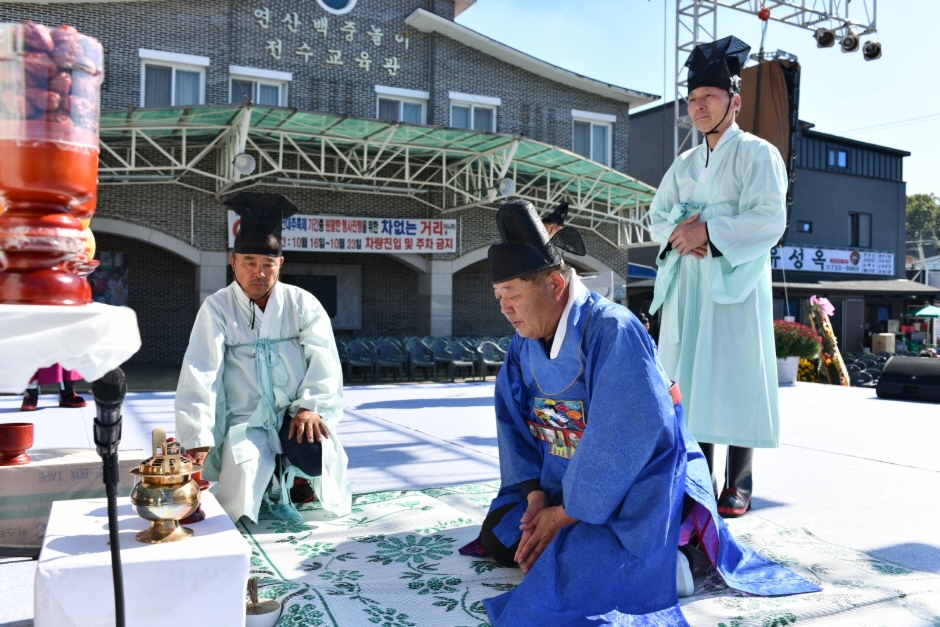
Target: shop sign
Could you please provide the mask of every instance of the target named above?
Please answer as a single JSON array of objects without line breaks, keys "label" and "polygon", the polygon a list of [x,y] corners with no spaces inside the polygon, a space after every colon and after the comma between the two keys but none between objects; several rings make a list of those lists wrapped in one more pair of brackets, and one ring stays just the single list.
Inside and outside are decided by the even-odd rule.
[{"label": "shop sign", "polygon": [[891,276],[895,275],[895,264],[894,253],[878,251],[839,249],[826,249],[813,247],[786,246],[771,248],[771,257],[772,269],[814,272]]},{"label": "shop sign", "polygon": [[[456,252],[456,220],[430,219],[371,218],[309,215],[296,215],[282,221],[282,248],[288,251],[347,252],[376,253],[399,253],[440,254]],[[230,210],[228,214],[228,242],[231,249],[240,225],[238,214]]]}]

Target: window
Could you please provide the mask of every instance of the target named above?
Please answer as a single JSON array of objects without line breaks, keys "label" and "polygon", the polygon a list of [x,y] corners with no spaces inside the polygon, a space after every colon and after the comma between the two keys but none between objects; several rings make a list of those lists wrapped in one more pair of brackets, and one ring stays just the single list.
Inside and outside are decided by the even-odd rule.
[{"label": "window", "polygon": [[871,213],[861,213],[849,212],[849,246],[856,247],[867,248],[871,247]]},{"label": "window", "polygon": [[141,85],[141,105],[145,107],[177,106],[205,104],[205,68],[211,63],[208,57],[143,49],[139,49],[139,56],[142,62]]},{"label": "window", "polygon": [[377,119],[418,124],[424,124],[426,105],[429,96],[428,92],[381,86],[376,85],[375,89],[378,96],[377,109]]},{"label": "window", "polygon": [[573,152],[606,166],[611,164],[611,147],[612,125],[616,120],[616,116],[612,115],[572,110],[573,124],[572,147]]},{"label": "window", "polygon": [[244,104],[247,96],[255,104],[273,106],[287,106],[288,85],[292,79],[292,73],[230,65],[229,70],[231,78],[230,85],[230,102],[234,104]]},{"label": "window", "polygon": [[497,109],[501,104],[501,99],[497,98],[453,92],[448,92],[451,100],[451,127],[486,132],[496,132],[496,115]]},{"label": "window", "polygon": [[804,234],[812,234],[812,221],[797,221],[797,232]]},{"label": "window", "polygon": [[836,148],[829,148],[828,153],[828,166],[833,168],[848,169],[847,160],[847,150]]}]

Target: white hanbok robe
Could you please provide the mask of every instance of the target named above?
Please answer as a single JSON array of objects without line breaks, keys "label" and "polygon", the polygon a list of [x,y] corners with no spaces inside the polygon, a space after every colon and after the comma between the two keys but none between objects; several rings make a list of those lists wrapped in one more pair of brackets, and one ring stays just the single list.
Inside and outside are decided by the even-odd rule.
[{"label": "white hanbok robe", "polygon": [[[661,244],[651,313],[663,306],[658,356],[669,378],[679,381],[689,431],[698,441],[747,447],[778,447],[779,424],[771,283],[770,251],[785,231],[787,175],[780,153],[771,144],[734,126],[723,133],[706,166],[706,143],[681,154],[666,173],[649,212],[653,238]],[[698,212],[707,225],[710,240],[723,256],[713,257],[711,248],[703,260],[673,250],[663,255],[676,224]]]},{"label": "white hanbok robe", "polygon": [[[278,432],[286,409],[293,415],[303,408],[320,414],[330,438],[322,440],[322,475],[313,481],[313,489],[326,510],[340,517],[350,512],[352,490],[346,479],[347,457],[336,431],[343,413],[342,372],[329,317],[318,301],[310,293],[291,285],[277,283],[263,312],[251,303],[236,281],[206,299],[198,312],[184,360],[175,400],[176,436],[185,448],[212,447],[203,472],[204,479],[218,482],[212,491],[234,522],[244,515],[256,522],[264,494],[275,469],[275,455],[282,452]],[[250,327],[254,308],[254,328]]]}]

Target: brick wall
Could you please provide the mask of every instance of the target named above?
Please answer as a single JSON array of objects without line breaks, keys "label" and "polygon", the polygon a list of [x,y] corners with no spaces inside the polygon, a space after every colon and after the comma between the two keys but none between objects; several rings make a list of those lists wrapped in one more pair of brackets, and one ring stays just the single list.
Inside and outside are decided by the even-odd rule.
[{"label": "brick wall", "polygon": [[337,335],[376,337],[386,335],[401,337],[418,334],[417,321],[418,281],[416,272],[393,258],[380,254],[330,253],[285,251],[284,273],[290,273],[290,264],[342,264],[359,265],[362,269],[362,291],[363,329],[356,331],[336,331]]},{"label": "brick wall", "polygon": [[108,234],[101,234],[96,237],[98,252],[121,252],[126,255],[128,267],[128,304],[136,313],[142,344],[141,349],[130,359],[130,363],[168,363],[181,364],[185,352],[196,313],[194,298],[195,288],[195,267],[181,258],[164,250],[136,240]]},{"label": "brick wall", "polygon": [[[106,77],[101,98],[104,110],[140,106],[141,65],[138,48],[207,56],[212,61],[206,71],[206,103],[219,104],[229,102],[229,64],[293,73],[288,103],[291,107],[365,117],[376,116],[375,84],[430,92],[429,123],[450,125],[449,91],[500,97],[503,104],[497,114],[497,130],[571,148],[571,108],[617,115],[613,133],[613,168],[627,170],[629,143],[626,104],[561,85],[465,47],[441,35],[427,35],[405,27],[404,19],[419,7],[453,19],[453,0],[360,0],[352,12],[344,16],[329,15],[311,0],[165,0],[138,2],[58,4],[0,3],[0,21],[32,20],[54,26],[64,22],[100,39],[106,50]],[[120,245],[131,257],[131,305],[138,310],[146,343],[135,359],[148,362],[181,359],[195,312],[193,267],[172,254],[126,238],[102,235],[100,249],[108,250]],[[131,185],[101,185],[97,215],[146,226],[172,236],[203,251],[227,250],[226,212],[214,196],[171,184]],[[417,274],[409,268],[385,255],[361,254],[288,253],[288,262],[359,264],[363,269],[363,335],[407,335],[417,332]],[[431,207],[407,198],[306,189],[261,188],[255,190],[284,192],[306,213],[375,217],[441,218]],[[494,305],[485,262],[466,268],[454,276],[454,334],[504,334],[508,326]],[[448,260],[492,244],[497,238],[493,208],[476,208],[445,216],[458,220],[458,254],[433,256]],[[592,234],[584,234],[589,253],[622,273],[628,255]],[[397,57],[401,68],[394,77],[380,66],[390,57]],[[355,22],[358,31],[350,43],[339,29],[348,21]],[[382,45],[376,47],[366,33],[372,25],[383,31]],[[296,11],[302,24],[293,34],[283,18]],[[269,28],[262,28],[254,12],[265,7],[270,11]],[[341,51],[344,65],[325,64],[329,49]],[[328,18],[327,37],[313,30],[313,19]],[[364,51],[374,60],[368,72],[354,60]],[[273,59],[267,43],[281,39],[281,60]],[[294,51],[305,42],[313,53],[308,61]],[[408,49],[394,38],[408,31]],[[212,172],[212,154],[204,166]],[[144,284],[152,295],[141,292]]]},{"label": "brick wall", "polygon": [[471,265],[456,273],[453,278],[453,332],[455,336],[493,336],[512,335],[515,331],[500,311],[499,305],[494,296],[487,261],[484,260]]}]

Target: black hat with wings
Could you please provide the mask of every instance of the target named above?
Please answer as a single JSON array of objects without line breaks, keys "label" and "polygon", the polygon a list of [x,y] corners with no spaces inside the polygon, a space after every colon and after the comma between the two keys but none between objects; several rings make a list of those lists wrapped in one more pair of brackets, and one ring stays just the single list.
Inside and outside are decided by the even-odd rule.
[{"label": "black hat with wings", "polygon": [[496,213],[496,220],[501,242],[491,246],[488,252],[488,257],[492,284],[500,283],[524,276],[531,273],[560,265],[563,261],[562,250],[579,256],[586,253],[582,238],[574,227],[564,227],[551,239],[531,202],[519,199],[511,201],[502,206]]},{"label": "black hat with wings", "polygon": [[223,203],[240,215],[240,227],[236,235],[233,252],[243,254],[258,254],[278,257],[282,255],[281,244],[281,233],[283,220],[295,214],[300,210],[283,195],[252,192],[241,192]]},{"label": "black hat with wings", "polygon": [[688,69],[688,89],[690,93],[696,88],[706,86],[724,89],[733,94],[740,93],[740,75],[747,61],[750,50],[750,46],[734,36],[729,36],[722,39],[696,46],[686,61],[685,65]]}]

